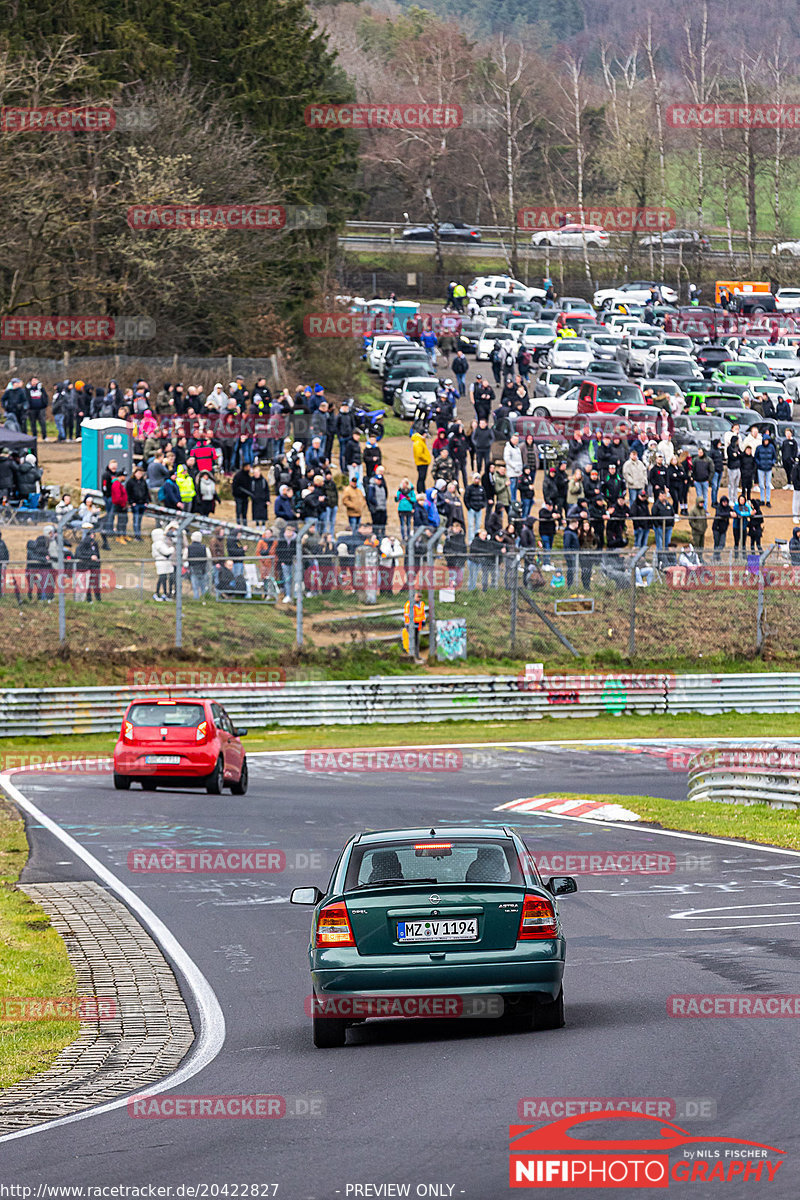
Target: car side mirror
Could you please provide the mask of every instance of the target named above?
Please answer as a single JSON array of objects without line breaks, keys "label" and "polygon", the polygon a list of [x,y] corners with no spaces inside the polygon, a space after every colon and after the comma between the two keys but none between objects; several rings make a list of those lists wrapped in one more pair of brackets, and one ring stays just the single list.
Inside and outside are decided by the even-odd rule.
[{"label": "car side mirror", "polygon": [[554,896],[564,895],[576,893],[578,889],[576,880],[572,877],[563,876],[565,877],[551,877],[547,882],[545,886]]},{"label": "car side mirror", "polygon": [[245,737],[248,733],[248,729],[245,727],[235,727],[234,732],[237,737]]},{"label": "car side mirror", "polygon": [[323,898],[323,893],[316,887],[301,887],[293,889],[290,895],[290,901],[292,904],[305,905],[315,905]]}]

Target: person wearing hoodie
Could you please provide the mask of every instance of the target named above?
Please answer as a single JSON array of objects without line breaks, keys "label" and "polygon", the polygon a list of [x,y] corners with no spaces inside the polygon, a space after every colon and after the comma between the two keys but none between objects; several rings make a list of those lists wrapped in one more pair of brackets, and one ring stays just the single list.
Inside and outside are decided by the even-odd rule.
[{"label": "person wearing hoodie", "polygon": [[771,498],[772,473],[776,460],[776,453],[775,446],[768,433],[764,433],[761,443],[756,449],[754,456],[757,470],[760,495],[761,501],[767,508],[771,507],[770,496]]},{"label": "person wearing hoodie", "polygon": [[751,545],[751,553],[762,554],[762,541],[764,522],[761,502],[754,498],[751,502],[751,507],[752,511],[749,522],[749,534]]},{"label": "person wearing hoodie", "polygon": [[708,522],[707,517],[707,508],[701,502],[701,496],[697,492],[693,505],[689,510],[688,515],[693,547],[699,554],[704,548],[705,537]]},{"label": "person wearing hoodie", "polygon": [[228,409],[228,397],[221,383],[217,383],[207,398],[204,406],[220,414],[226,413]]},{"label": "person wearing hoodie", "polygon": [[196,494],[194,504],[194,511],[203,516],[211,516],[214,512],[218,498],[216,487],[212,474],[206,470],[198,472],[196,487]]},{"label": "person wearing hoodie", "polygon": [[128,498],[128,506],[132,514],[133,522],[133,538],[138,541],[142,540],[141,531],[142,521],[146,506],[150,501],[150,492],[146,481],[143,467],[139,463],[125,485]]},{"label": "person wearing hoodie", "polygon": [[750,446],[746,446],[740,458],[740,490],[748,501],[751,499],[752,489],[756,480],[757,470],[757,463]]},{"label": "person wearing hoodie", "polygon": [[652,524],[647,491],[644,486],[636,496],[631,507],[631,514],[634,530],[634,547],[639,548],[646,548],[649,541],[649,535]]},{"label": "person wearing hoodie", "polygon": [[724,494],[718,498],[718,503],[715,510],[715,516],[712,523],[712,529],[714,553],[714,562],[720,562],[721,552],[725,545],[731,518],[731,509],[728,496]]},{"label": "person wearing hoodie", "polygon": [[189,577],[194,600],[203,600],[208,589],[208,572],[210,561],[210,554],[208,548],[203,544],[201,531],[193,531],[191,537],[187,553]]},{"label": "person wearing hoodie", "polygon": [[651,520],[654,531],[656,549],[659,554],[668,550],[671,542],[675,519],[675,509],[668,490],[656,491],[651,513]]},{"label": "person wearing hoodie", "polygon": [[46,412],[48,405],[48,393],[34,374],[29,381],[25,389],[27,401],[27,411],[30,419],[31,433],[36,436],[38,427],[41,432],[42,440],[46,441]]},{"label": "person wearing hoodie", "polygon": [[749,499],[742,490],[732,508],[733,516],[733,529],[734,555],[738,559],[740,554],[746,554],[746,543],[749,530],[749,521],[753,510]]},{"label": "person wearing hoodie", "polygon": [[157,580],[156,589],[152,598],[158,602],[168,600],[171,592],[170,579],[174,579],[174,567],[175,545],[167,537],[164,529],[156,526],[151,535],[152,548],[151,552],[155,563]]},{"label": "person wearing hoodie", "polygon": [[350,480],[341,493],[341,502],[344,507],[350,527],[352,533],[356,533],[360,524],[364,510],[365,498],[363,492],[359,489],[355,480]]},{"label": "person wearing hoodie", "polygon": [[28,399],[26,390],[20,378],[14,376],[10,381],[3,394],[0,401],[7,415],[6,424],[10,430],[27,433],[27,417]]},{"label": "person wearing hoodie", "polygon": [[710,454],[710,458],[713,464],[713,471],[711,479],[711,507],[716,508],[719,490],[725,465],[725,453],[720,439],[716,438],[712,440]]}]

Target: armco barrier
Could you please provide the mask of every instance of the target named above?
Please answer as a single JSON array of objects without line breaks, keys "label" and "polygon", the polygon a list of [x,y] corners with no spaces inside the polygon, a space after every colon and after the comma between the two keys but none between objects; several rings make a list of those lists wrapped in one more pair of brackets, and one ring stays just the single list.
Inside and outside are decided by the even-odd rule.
[{"label": "armco barrier", "polygon": [[[247,686],[209,687],[201,692],[221,701],[233,719],[252,726],[399,723],[433,722],[447,720],[537,718],[545,716],[592,716],[618,712],[665,713],[665,698],[674,678],[667,676],[559,676],[543,680],[543,686],[514,677],[486,676],[429,676],[381,677],[360,681],[322,681],[288,682],[280,686]],[[0,737],[116,731],[128,701],[140,696],[200,694],[196,688],[132,687],[125,688],[25,689],[0,691]]]},{"label": "armco barrier", "polygon": [[739,747],[727,745],[718,749],[700,751],[689,761],[689,800],[751,805],[766,803],[775,808],[800,810],[800,745],[775,747],[774,743],[761,745],[755,744]]},{"label": "armco barrier", "polygon": [[[235,686],[207,688],[203,691],[222,701],[234,719],[255,727],[271,725],[343,725],[433,722],[447,720],[483,720],[658,713],[783,712],[800,710],[800,677],[792,674],[746,674],[722,676],[547,676],[540,684],[512,676],[425,676],[379,677],[361,681],[320,681],[288,682],[280,686]],[[158,695],[197,695],[199,690],[190,688],[92,688],[11,689],[0,692],[0,737],[116,731],[127,703],[134,697]]]}]

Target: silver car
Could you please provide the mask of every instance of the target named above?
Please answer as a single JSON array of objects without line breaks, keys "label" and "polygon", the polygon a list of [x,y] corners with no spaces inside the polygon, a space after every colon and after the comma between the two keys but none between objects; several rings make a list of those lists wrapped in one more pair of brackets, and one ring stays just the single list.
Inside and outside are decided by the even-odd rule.
[{"label": "silver car", "polygon": [[554,397],[574,386],[582,376],[581,372],[565,369],[548,368],[541,373],[534,387],[534,397]]},{"label": "silver car", "polygon": [[393,415],[409,420],[413,418],[420,400],[424,399],[428,404],[432,404],[435,400],[440,383],[437,377],[412,376],[404,379],[394,394],[392,405]]}]

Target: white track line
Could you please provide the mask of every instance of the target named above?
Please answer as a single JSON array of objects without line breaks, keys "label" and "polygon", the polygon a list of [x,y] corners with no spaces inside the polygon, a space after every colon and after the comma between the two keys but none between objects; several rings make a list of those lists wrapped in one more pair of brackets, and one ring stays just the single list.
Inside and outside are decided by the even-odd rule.
[{"label": "white track line", "polygon": [[[186,1061],[172,1074],[159,1082],[148,1085],[144,1091],[129,1094],[154,1095],[185,1083],[209,1065],[219,1053],[225,1041],[225,1021],[221,1006],[210,984],[176,937],[153,911],[111,871],[54,821],[33,804],[11,781],[8,775],[0,775],[0,784],[16,804],[57,838],[91,870],[139,919],[166,953],[182,976],[196,1003],[200,1022],[200,1030]],[[0,1144],[100,1115],[126,1106],[131,1096],[124,1096],[108,1103],[22,1130],[0,1136]]]}]

